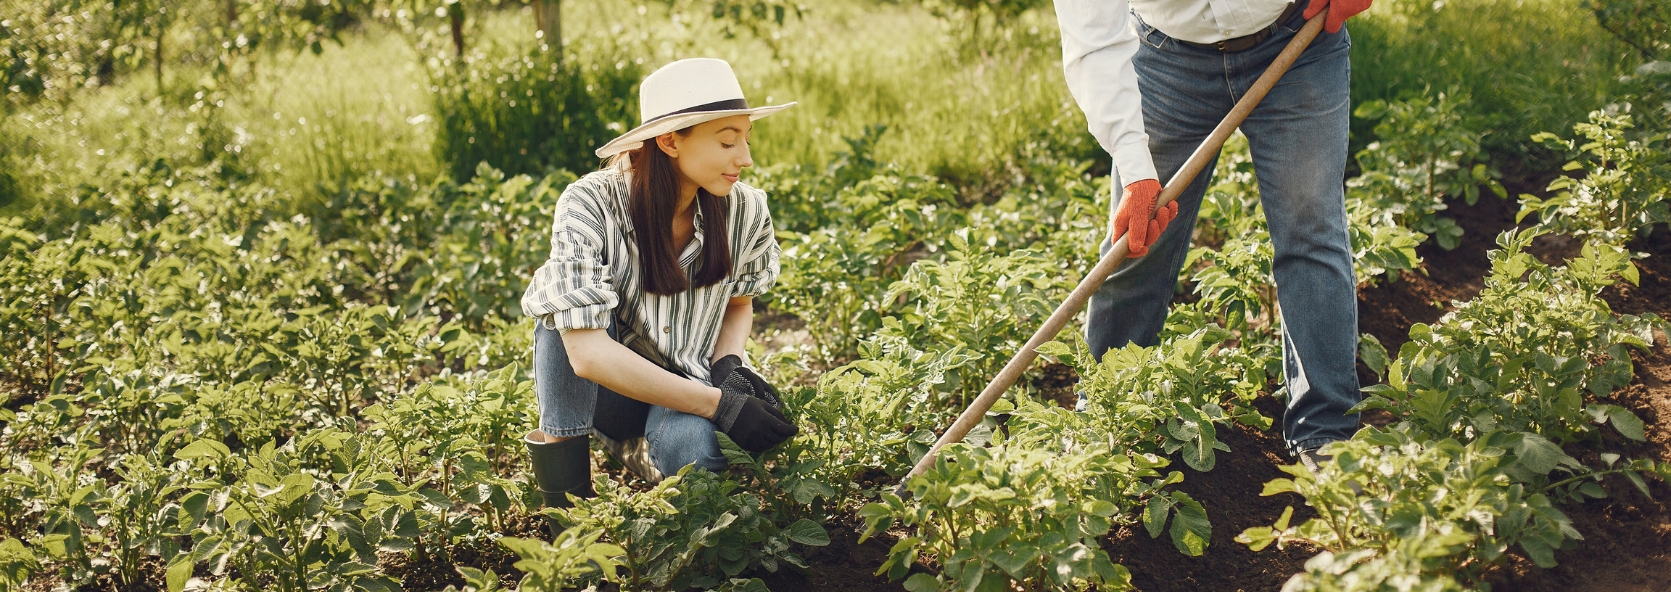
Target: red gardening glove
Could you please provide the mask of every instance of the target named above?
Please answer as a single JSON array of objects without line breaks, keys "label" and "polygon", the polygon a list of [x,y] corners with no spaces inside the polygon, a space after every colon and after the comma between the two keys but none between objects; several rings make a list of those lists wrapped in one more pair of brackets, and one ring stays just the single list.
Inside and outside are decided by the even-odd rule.
[{"label": "red gardening glove", "polygon": [[1372,0],[1310,0],[1310,2],[1302,13],[1302,17],[1309,20],[1325,8],[1329,6],[1329,14],[1325,17],[1324,30],[1329,33],[1338,33],[1345,20],[1368,9]]},{"label": "red gardening glove", "polygon": [[1122,199],[1113,221],[1113,240],[1117,240],[1129,230],[1128,255],[1132,257],[1140,257],[1147,254],[1149,246],[1155,242],[1166,227],[1177,215],[1178,208],[1175,201],[1157,210],[1156,201],[1162,188],[1156,179],[1145,179],[1126,185]]}]

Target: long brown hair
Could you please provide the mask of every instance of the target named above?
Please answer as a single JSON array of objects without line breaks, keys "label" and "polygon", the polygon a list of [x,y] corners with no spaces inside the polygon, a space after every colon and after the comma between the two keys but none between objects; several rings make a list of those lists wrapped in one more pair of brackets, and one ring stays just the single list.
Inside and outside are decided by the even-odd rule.
[{"label": "long brown hair", "polygon": [[[671,230],[679,190],[678,175],[674,161],[650,138],[639,148],[624,153],[631,173],[629,189],[628,211],[633,227],[641,265],[644,288],[652,294],[671,295],[691,289],[692,280],[696,287],[707,287],[720,282],[731,273],[725,198],[699,188],[695,202],[700,209],[704,237],[699,268],[691,279],[680,268]],[[684,137],[690,133],[691,127],[674,132]],[[610,163],[619,163],[619,156]]]}]

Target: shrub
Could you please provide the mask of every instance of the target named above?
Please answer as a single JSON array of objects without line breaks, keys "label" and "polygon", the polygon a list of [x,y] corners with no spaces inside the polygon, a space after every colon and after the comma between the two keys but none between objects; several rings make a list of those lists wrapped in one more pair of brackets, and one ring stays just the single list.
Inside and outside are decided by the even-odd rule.
[{"label": "shrub", "polygon": [[438,125],[435,147],[438,159],[449,164],[453,177],[461,181],[471,178],[483,161],[510,174],[542,175],[553,170],[591,171],[599,165],[593,151],[614,136],[637,124],[636,86],[643,74],[633,61],[623,60],[610,64],[605,60],[586,65],[563,60],[559,50],[541,46],[520,55],[499,56],[477,55],[465,62],[435,59],[430,64],[431,88]]}]

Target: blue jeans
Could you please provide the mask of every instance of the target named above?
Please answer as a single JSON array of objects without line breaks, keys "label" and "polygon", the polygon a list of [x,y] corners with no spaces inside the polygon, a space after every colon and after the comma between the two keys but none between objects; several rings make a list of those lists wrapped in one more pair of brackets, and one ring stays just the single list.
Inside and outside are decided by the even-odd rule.
[{"label": "blue jeans", "polygon": [[[1344,29],[1336,34],[1321,33],[1240,127],[1248,139],[1275,255],[1273,269],[1282,319],[1284,378],[1290,396],[1282,422],[1285,441],[1296,451],[1351,437],[1360,425],[1358,415],[1345,413],[1362,398],[1355,370],[1357,335],[1356,285],[1344,206],[1344,180],[1349,126],[1349,35]],[[1151,153],[1161,181],[1169,180],[1304,24],[1297,14],[1268,39],[1248,50],[1231,53],[1185,45],[1138,20],[1138,33],[1142,43],[1134,59]],[[1209,165],[1178,198],[1179,214],[1151,247],[1148,256],[1125,261],[1090,300],[1086,340],[1096,354],[1131,343],[1148,346],[1157,344],[1213,166]],[[1117,209],[1123,182],[1115,181],[1114,205]],[[1105,239],[1103,253],[1112,247]]]},{"label": "blue jeans", "polygon": [[692,464],[714,471],[722,470],[728,465],[715,436],[716,426],[706,418],[652,405],[623,396],[575,374],[568,357],[560,332],[535,323],[534,374],[541,431],[553,437],[569,437],[587,435],[595,428],[610,438],[620,441],[646,437],[650,458],[664,475],[675,475],[683,467]]}]

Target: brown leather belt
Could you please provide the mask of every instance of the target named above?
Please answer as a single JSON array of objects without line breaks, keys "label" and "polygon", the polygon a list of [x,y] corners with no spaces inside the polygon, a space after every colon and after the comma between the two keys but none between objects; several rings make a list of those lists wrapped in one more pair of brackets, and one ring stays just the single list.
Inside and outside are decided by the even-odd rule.
[{"label": "brown leather belt", "polygon": [[1173,38],[1176,41],[1195,47],[1229,53],[1242,51],[1251,48],[1276,33],[1277,29],[1284,24],[1300,10],[1300,2],[1291,2],[1270,26],[1248,35],[1220,41],[1213,43],[1199,43]]}]

